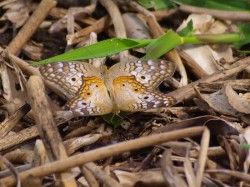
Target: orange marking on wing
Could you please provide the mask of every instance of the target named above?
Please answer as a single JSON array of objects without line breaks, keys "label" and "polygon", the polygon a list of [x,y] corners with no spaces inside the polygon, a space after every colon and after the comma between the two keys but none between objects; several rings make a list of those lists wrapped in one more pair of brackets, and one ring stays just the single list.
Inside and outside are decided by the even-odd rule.
[{"label": "orange marking on wing", "polygon": [[83,77],[83,83],[80,89],[79,88],[78,97],[76,97],[69,102],[69,106],[70,105],[80,98],[85,99],[87,99],[91,97],[93,93],[92,92],[90,89],[90,85],[94,83],[96,83],[97,87],[101,85],[104,85],[104,83],[102,79],[97,77]]},{"label": "orange marking on wing", "polygon": [[132,87],[133,91],[138,92],[136,93],[141,93],[145,91],[146,90],[145,87],[146,86],[144,86],[135,80],[134,76],[122,76],[117,78],[113,81],[113,83],[114,87],[118,88],[122,88],[126,86],[125,84],[129,83]]},{"label": "orange marking on wing", "polygon": [[83,80],[83,84],[80,89],[79,91],[79,95],[83,98],[87,98],[91,97],[93,93],[92,92],[90,89],[90,85],[94,83],[96,83],[96,85],[104,84],[102,79],[95,77],[84,77]]}]

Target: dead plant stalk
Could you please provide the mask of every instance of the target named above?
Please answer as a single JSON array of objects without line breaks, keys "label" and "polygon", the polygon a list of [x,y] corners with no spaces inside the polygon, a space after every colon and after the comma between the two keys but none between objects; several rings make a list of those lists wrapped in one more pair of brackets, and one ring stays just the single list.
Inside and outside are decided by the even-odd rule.
[{"label": "dead plant stalk", "polygon": [[[108,146],[94,150],[83,153],[69,157],[65,159],[53,162],[19,173],[20,179],[22,180],[26,178],[31,175],[39,177],[46,176],[58,172],[64,171],[71,168],[93,161],[103,159],[111,156],[115,156],[124,152],[131,151],[142,148],[157,145],[169,141],[177,140],[183,138],[196,136],[200,135],[203,131],[205,127],[193,127],[191,128],[183,129],[174,131],[140,138]],[[0,180],[0,183],[7,186],[15,185],[15,179],[12,177],[7,177]]]}]

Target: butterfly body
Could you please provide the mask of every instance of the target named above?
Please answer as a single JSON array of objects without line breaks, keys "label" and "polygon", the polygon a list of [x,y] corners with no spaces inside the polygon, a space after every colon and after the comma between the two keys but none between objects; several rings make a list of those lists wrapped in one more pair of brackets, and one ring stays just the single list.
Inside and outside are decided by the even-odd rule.
[{"label": "butterfly body", "polygon": [[96,115],[104,115],[112,112],[117,114],[120,110],[133,112],[136,111],[142,111],[148,109],[174,105],[175,101],[173,97],[166,96],[160,92],[154,90],[167,76],[171,76],[176,68],[172,62],[161,60],[140,60],[126,63],[122,62],[113,65],[109,70],[105,67],[97,68],[90,64],[82,62],[66,62],[64,63],[60,62],[44,65],[39,68],[42,75],[48,80],[61,89],[69,99],[67,106],[77,115],[91,116]]}]

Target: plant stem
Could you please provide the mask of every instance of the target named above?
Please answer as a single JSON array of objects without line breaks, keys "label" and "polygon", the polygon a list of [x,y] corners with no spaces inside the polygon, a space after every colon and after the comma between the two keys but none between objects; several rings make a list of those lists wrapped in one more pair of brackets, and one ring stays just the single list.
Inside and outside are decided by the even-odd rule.
[{"label": "plant stem", "polygon": [[183,40],[183,44],[191,43],[194,44],[214,43],[215,44],[232,44],[240,42],[243,39],[240,34],[202,34],[200,35],[196,35],[184,37],[182,38]]}]

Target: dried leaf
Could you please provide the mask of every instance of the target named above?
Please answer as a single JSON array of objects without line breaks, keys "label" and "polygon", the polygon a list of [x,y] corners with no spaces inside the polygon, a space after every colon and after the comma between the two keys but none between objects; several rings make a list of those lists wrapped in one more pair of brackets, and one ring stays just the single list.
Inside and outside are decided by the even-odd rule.
[{"label": "dried leaf", "polygon": [[5,107],[11,115],[13,113],[22,106],[24,105],[27,97],[25,92],[20,89],[22,88],[18,88],[19,82],[17,79],[16,74],[16,73],[6,68],[6,67],[3,63],[0,67],[0,74],[3,87],[3,96],[6,100],[7,102],[5,105]]},{"label": "dried leaf", "polygon": [[225,115],[228,115],[237,117],[243,120],[244,122],[249,123],[250,123],[250,115],[240,113],[232,107],[228,101],[227,97],[225,93],[225,88],[223,88],[214,93],[210,94],[201,94],[202,98],[208,103],[210,107],[216,111]]},{"label": "dried leaf", "polygon": [[2,16],[0,19],[1,20],[8,20],[14,24],[16,28],[18,28],[22,26],[26,21],[29,17],[29,1],[25,0],[21,0],[19,1],[15,1],[11,3],[4,6],[5,9],[8,9]]},{"label": "dried leaf", "polygon": [[176,187],[182,186],[183,187],[187,187],[187,185],[183,179],[179,176],[175,168],[174,167],[173,163],[171,159],[171,154],[172,156],[171,150],[166,150],[161,161],[161,164],[163,176],[167,185],[167,186]]},{"label": "dried leaf", "polygon": [[150,39],[151,37],[149,33],[149,32],[148,28],[146,24],[137,14],[131,13],[126,13],[122,15],[126,30],[128,39],[129,38],[135,38],[146,39]]},{"label": "dried leaf", "polygon": [[[197,68],[197,64],[204,72],[198,75],[209,75],[215,72],[219,69],[221,69],[222,64],[218,62],[224,61],[222,63],[229,62],[235,61],[234,60],[231,47],[227,46],[221,46],[197,45],[187,45],[179,47],[188,55],[195,61],[190,61],[189,64],[193,68]],[[193,24],[193,28],[196,30],[195,34],[220,34],[225,33],[225,32],[227,28],[222,22],[217,21],[216,22],[212,16],[204,14],[192,14],[179,26],[180,27],[176,30],[179,31],[185,27],[190,20],[192,20]],[[195,70],[192,71],[196,72]],[[194,63],[196,64],[191,64]]]},{"label": "dried leaf", "polygon": [[242,113],[249,114],[250,114],[250,102],[246,99],[244,98],[248,96],[249,95],[245,95],[245,97],[240,97],[233,89],[231,85],[227,84],[225,87],[225,93],[228,99],[229,104],[236,110]]},{"label": "dried leaf", "polygon": [[144,172],[140,172],[134,173],[118,170],[115,170],[114,172],[119,181],[122,186],[126,186],[130,187],[139,185],[140,184],[142,186],[166,186],[163,178],[162,173],[160,170],[148,170]]}]

